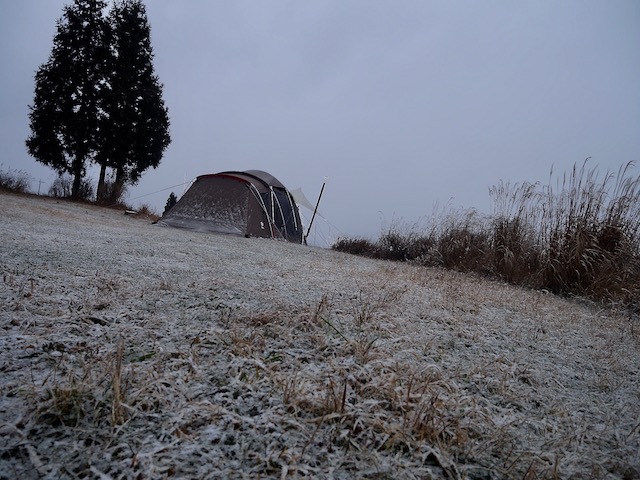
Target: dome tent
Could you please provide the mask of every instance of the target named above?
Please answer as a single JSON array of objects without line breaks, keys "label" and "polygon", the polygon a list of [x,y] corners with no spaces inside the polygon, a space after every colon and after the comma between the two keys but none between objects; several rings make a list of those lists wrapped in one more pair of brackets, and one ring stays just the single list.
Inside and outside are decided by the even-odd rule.
[{"label": "dome tent", "polygon": [[173,227],[251,237],[258,237],[282,239],[296,243],[303,243],[303,230],[297,205],[290,193],[281,182],[267,172],[256,170],[250,170],[242,172],[231,171],[199,176],[177,203],[159,220],[158,224]]}]

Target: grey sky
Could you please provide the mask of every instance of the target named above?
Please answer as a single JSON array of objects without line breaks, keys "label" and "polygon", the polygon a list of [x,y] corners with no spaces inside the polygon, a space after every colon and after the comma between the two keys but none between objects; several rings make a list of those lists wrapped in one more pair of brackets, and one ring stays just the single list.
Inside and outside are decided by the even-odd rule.
[{"label": "grey sky", "polygon": [[[612,171],[631,160],[640,161],[640,2],[635,0],[493,1],[267,1],[149,0],[145,3],[152,30],[156,72],[164,86],[164,96],[171,120],[172,142],[159,168],[146,174],[128,196],[132,204],[148,203],[161,212],[170,191],[137,198],[203,174],[227,170],[262,169],[274,174],[289,188],[301,187],[313,202],[326,175],[328,181],[321,208],[329,223],[321,235],[377,236],[382,225],[400,218],[412,223],[431,213],[435,203],[489,210],[488,188],[499,181],[546,181],[552,165],[559,173],[592,156],[591,165]],[[25,170],[33,175],[32,190],[48,188],[56,175],[28,157],[23,143],[28,134],[28,104],[32,103],[34,72],[50,53],[56,20],[61,17],[64,0],[1,0],[0,35],[3,44],[0,53],[0,161],[3,169]]]}]

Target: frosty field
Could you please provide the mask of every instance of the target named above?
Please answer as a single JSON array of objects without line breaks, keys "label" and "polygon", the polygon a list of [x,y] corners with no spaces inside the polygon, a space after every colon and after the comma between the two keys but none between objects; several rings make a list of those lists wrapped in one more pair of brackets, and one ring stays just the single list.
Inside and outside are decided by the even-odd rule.
[{"label": "frosty field", "polygon": [[374,260],[271,240],[230,237],[160,227],[120,211],[41,198],[0,193],[0,479],[114,478],[283,478],[441,479],[640,478],[640,319],[583,301],[565,299],[443,270]]}]

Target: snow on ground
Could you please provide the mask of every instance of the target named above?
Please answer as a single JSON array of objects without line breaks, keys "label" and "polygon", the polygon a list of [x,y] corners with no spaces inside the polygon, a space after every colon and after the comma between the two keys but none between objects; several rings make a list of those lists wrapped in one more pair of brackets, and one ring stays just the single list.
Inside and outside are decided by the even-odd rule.
[{"label": "snow on ground", "polygon": [[570,301],[442,270],[371,260],[283,242],[205,234],[160,227],[118,211],[41,198],[0,194],[0,329],[0,478],[358,478],[381,479],[446,478],[596,478],[627,479],[640,478],[640,321],[578,301]]}]

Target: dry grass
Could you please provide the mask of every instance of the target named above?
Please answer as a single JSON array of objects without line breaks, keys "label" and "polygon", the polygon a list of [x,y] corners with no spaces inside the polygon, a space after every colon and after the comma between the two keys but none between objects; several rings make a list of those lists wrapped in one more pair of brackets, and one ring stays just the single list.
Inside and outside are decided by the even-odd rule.
[{"label": "dry grass", "polygon": [[159,220],[160,216],[150,205],[146,204],[142,204],[137,210],[138,214],[143,216],[152,221],[156,221]]},{"label": "dry grass", "polygon": [[29,174],[23,171],[11,170],[5,170],[0,163],[0,191],[8,191],[18,193],[25,193],[28,189],[31,182],[31,178]]},{"label": "dry grass", "polygon": [[617,174],[607,173],[602,177],[585,162],[581,167],[575,166],[571,172],[555,179],[552,172],[548,185],[501,183],[490,190],[493,206],[492,216],[483,219],[474,210],[450,212],[437,216],[426,229],[394,225],[376,241],[339,239],[332,249],[377,258],[412,262],[428,266],[440,266],[466,272],[475,272],[519,285],[546,290],[565,296],[582,296],[596,301],[627,306],[633,312],[640,303],[640,177],[631,175],[632,163],[623,166]]},{"label": "dry grass", "polygon": [[[616,175],[607,172],[601,179],[596,169],[587,169],[587,161],[579,169],[576,165],[570,173],[542,188],[536,185],[525,184],[512,187],[502,184],[493,188],[495,228],[494,245],[496,272],[509,280],[520,274],[535,287],[548,289],[555,293],[583,295],[596,300],[612,300],[635,304],[640,298],[640,244],[638,240],[640,232],[640,177],[629,176],[632,164],[622,167]],[[524,272],[523,265],[530,271]]]}]

